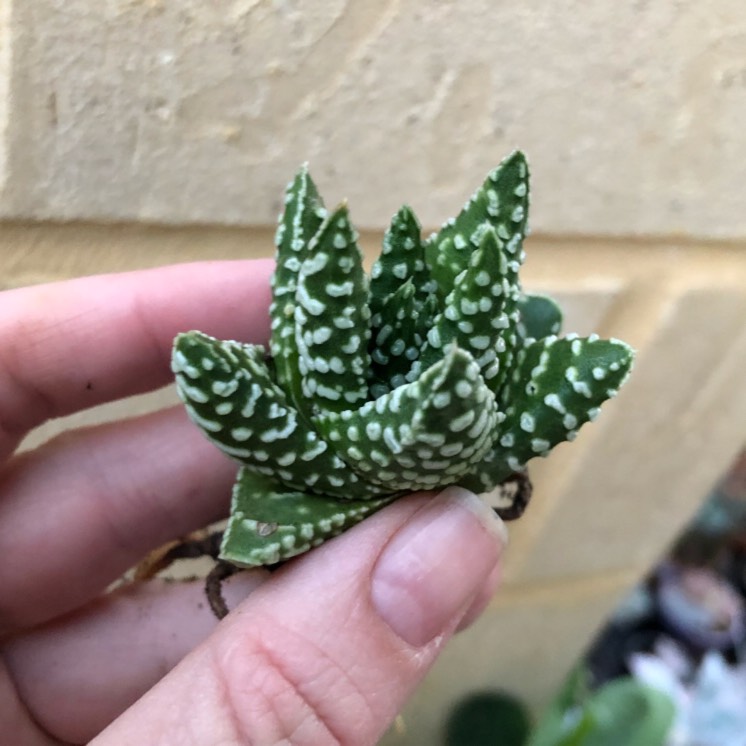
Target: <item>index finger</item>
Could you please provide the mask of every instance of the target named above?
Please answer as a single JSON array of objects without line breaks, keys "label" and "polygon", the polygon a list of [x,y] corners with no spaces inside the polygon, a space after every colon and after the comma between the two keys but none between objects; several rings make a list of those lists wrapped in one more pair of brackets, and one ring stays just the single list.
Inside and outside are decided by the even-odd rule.
[{"label": "index finger", "polygon": [[177,333],[196,328],[215,336],[265,344],[269,333],[270,276],[273,268],[272,260],[247,260],[194,263],[112,275],[102,275],[7,291],[0,296],[0,459],[9,455],[27,432],[50,418],[61,416],[105,402],[158,388],[172,380],[169,364],[172,339]]}]

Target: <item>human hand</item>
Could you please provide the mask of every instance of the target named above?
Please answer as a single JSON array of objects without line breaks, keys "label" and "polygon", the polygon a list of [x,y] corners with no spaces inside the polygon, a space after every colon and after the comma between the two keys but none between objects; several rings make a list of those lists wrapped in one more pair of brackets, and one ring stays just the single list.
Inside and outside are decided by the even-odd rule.
[{"label": "human hand", "polygon": [[202,263],[11,290],[0,295],[0,540],[0,652],[0,741],[17,746],[66,743],[125,744],[374,744],[453,633],[478,617],[496,587],[504,535],[501,522],[472,495],[450,488],[437,497],[421,494],[401,499],[343,535],[271,574],[261,569],[238,573],[224,585],[231,612],[219,625],[206,605],[201,582],[168,583],[154,579],[105,593],[106,588],[153,548],[226,516],[235,466],[204,439],[179,407],[124,421],[68,432],[31,452],[12,455],[23,436],[45,420],[170,383],[170,345],[175,333],[196,327],[218,337],[267,342],[270,261]]}]

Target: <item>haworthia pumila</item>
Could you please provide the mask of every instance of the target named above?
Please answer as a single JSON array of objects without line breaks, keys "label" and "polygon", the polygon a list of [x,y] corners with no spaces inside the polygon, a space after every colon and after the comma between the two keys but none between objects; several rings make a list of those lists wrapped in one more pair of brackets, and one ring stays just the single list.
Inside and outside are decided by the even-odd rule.
[{"label": "haworthia pumila", "polygon": [[[218,340],[193,330],[177,336],[171,358],[178,391],[191,418],[215,445],[241,464],[220,556],[239,566],[270,565],[308,550],[412,490],[436,490],[454,483],[484,493],[525,471],[527,461],[574,437],[584,423],[595,419],[603,402],[616,394],[631,369],[634,353],[624,342],[572,335],[559,337],[562,313],[551,297],[523,294],[519,278],[528,214],[528,168],[524,155],[517,150],[492,171],[458,216],[424,242],[413,210],[404,206],[394,217],[369,280],[346,205],[327,211],[305,165],[289,185],[277,233],[269,355],[261,346]],[[499,512],[510,513],[504,494]]]}]

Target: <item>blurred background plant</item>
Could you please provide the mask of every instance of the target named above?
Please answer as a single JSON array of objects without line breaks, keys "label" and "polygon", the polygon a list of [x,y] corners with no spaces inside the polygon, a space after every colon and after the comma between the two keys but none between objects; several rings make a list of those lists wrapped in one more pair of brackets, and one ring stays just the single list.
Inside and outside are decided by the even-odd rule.
[{"label": "blurred background plant", "polygon": [[522,702],[502,692],[480,693],[464,700],[453,712],[447,726],[445,746],[643,746],[664,746],[676,716],[675,704],[666,692],[627,676],[614,680],[593,691],[589,685],[589,671],[584,665],[569,676],[565,686],[533,729],[531,725],[530,716]]},{"label": "blurred background plant", "polygon": [[533,725],[529,708],[506,692],[481,692],[464,700],[450,713],[444,742],[449,746],[710,746],[746,746],[746,449],[690,524],[646,580],[631,591],[599,634],[551,705]]}]

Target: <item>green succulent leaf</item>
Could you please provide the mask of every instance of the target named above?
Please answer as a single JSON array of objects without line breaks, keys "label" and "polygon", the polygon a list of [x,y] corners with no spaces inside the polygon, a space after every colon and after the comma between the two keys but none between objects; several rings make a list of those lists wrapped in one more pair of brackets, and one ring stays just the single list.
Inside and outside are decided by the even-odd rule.
[{"label": "green succulent leaf", "polygon": [[294,314],[296,347],[299,354],[298,364],[301,376],[303,398],[299,406],[309,417],[317,410],[341,411],[366,400],[368,393],[370,314],[368,303],[368,283],[362,267],[362,257],[346,206],[342,205],[326,219],[311,242],[308,256],[300,267]]},{"label": "green succulent leaf", "polygon": [[506,278],[510,284],[517,284],[518,272],[523,261],[522,243],[527,229],[529,182],[528,166],[523,152],[515,151],[490,173],[481,188],[477,190],[456,218],[446,222],[440,231],[426,241],[426,258],[442,298],[450,293],[456,278],[468,265],[471,253],[480,245],[484,230],[490,225],[500,239],[505,242],[508,259]]},{"label": "green succulent leaf", "polygon": [[419,308],[424,302],[429,292],[435,289],[435,284],[431,279],[425,261],[425,248],[421,236],[421,227],[412,209],[405,205],[397,212],[384,236],[381,256],[374,263],[371,271],[370,296],[370,307],[374,332],[381,327],[382,323],[377,316],[388,299],[399,289],[402,284],[410,280],[414,289],[415,308]]},{"label": "green succulent leaf", "polygon": [[556,444],[574,440],[580,427],[598,416],[602,403],[615,395],[628,375],[633,359],[633,350],[620,340],[602,340],[595,336],[585,338],[569,335],[561,339],[551,336],[531,343],[521,352],[511,375],[510,385],[505,388],[498,400],[499,407],[507,414],[492,447],[483,461],[475,467],[468,481],[461,484],[479,492],[487,490],[513,472],[523,470],[527,461],[536,456],[545,456]]},{"label": "green succulent leaf", "polygon": [[394,500],[396,495],[363,501],[353,500],[342,501],[318,495],[310,495],[284,487],[272,478],[254,473],[248,468],[242,468],[233,489],[231,515],[222,539],[221,558],[241,566],[249,567],[273,564],[305,552],[342,532]]},{"label": "green succulent leaf", "polygon": [[271,328],[270,349],[275,366],[277,380],[297,408],[303,406],[302,380],[299,369],[299,354],[296,343],[295,312],[298,278],[302,264],[309,255],[311,239],[317,232],[328,213],[305,164],[287,188],[285,195],[285,206],[275,237],[276,251],[276,268],[272,279],[273,299],[270,308]]},{"label": "green succulent leaf", "polygon": [[371,339],[371,395],[375,398],[406,382],[406,376],[414,361],[418,359],[423,341],[421,334],[419,320],[420,313],[415,296],[416,292],[411,277],[394,292],[386,298],[378,314],[379,326],[373,332]]},{"label": "green succulent leaf", "polygon": [[457,217],[424,243],[414,211],[405,206],[394,216],[369,282],[363,271],[362,258],[345,204],[328,214],[305,166],[288,187],[276,237],[277,263],[272,285],[270,354],[261,346],[218,340],[196,331],[178,335],[171,360],[179,393],[191,418],[217,447],[242,464],[221,556],[242,565],[271,564],[306,550],[409,491],[458,484],[482,493],[499,487],[501,514],[518,516],[530,496],[525,463],[574,436],[584,423],[595,418],[602,403],[616,393],[631,368],[633,353],[623,342],[571,335],[557,339],[562,313],[550,297],[523,294],[519,279],[528,209],[528,170],[524,155],[516,151],[494,169]]},{"label": "green succulent leaf", "polygon": [[451,484],[470,469],[471,465],[483,457],[490,444],[490,437],[499,416],[494,396],[479,374],[478,366],[470,354],[452,345],[444,357],[414,382],[398,387],[391,392],[365,404],[355,412],[329,413],[317,417],[315,422],[322,435],[359,476],[389,492]]},{"label": "green succulent leaf", "polygon": [[375,398],[406,382],[406,376],[413,363],[419,356],[423,341],[437,311],[436,284],[431,278],[425,261],[424,244],[421,238],[421,227],[411,208],[405,205],[397,212],[384,236],[382,252],[372,267],[370,289],[371,327],[371,395]]},{"label": "green succulent leaf", "polygon": [[521,296],[518,302],[519,321],[518,326],[519,337],[524,340],[529,338],[540,339],[552,335],[558,335],[561,329],[563,317],[561,309],[551,297],[534,294],[527,294]]},{"label": "green succulent leaf", "polygon": [[491,226],[483,232],[479,246],[470,256],[468,266],[455,279],[454,288],[445,299],[445,310],[439,314],[427,335],[420,358],[413,364],[408,377],[412,381],[442,356],[444,347],[454,342],[473,355],[486,382],[490,382],[497,378],[501,371],[506,371],[513,357],[515,328],[518,318],[514,307],[520,290],[507,280],[507,259],[504,242],[499,239]]},{"label": "green succulent leaf", "polygon": [[195,331],[176,337],[171,365],[176,375],[177,390],[191,419],[222,452],[257,472],[276,477],[291,488],[344,498],[368,497],[378,492],[353,474],[314,429],[310,428],[289,402],[285,392],[274,382],[270,371],[264,360],[264,349],[260,346],[218,340]]}]

